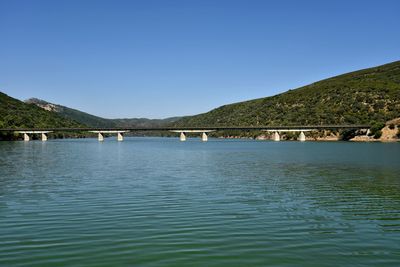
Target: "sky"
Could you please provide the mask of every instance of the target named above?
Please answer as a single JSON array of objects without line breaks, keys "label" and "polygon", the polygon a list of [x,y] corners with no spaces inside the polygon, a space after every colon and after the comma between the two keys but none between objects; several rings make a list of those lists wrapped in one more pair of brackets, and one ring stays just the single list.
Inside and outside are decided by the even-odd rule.
[{"label": "sky", "polygon": [[131,118],[135,117],[162,118],[203,113],[222,105],[273,95],[326,78],[348,72],[400,60],[400,1],[338,0],[333,1],[263,0],[159,0],[126,1],[118,0],[57,0],[0,0],[0,91],[22,100],[35,97],[107,118]]}]

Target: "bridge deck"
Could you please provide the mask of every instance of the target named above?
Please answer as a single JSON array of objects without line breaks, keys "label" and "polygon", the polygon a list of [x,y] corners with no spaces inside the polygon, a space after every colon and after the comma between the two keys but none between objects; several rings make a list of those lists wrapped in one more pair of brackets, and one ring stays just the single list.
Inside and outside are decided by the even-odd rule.
[{"label": "bridge deck", "polygon": [[119,127],[115,128],[99,127],[70,128],[0,128],[0,132],[28,131],[37,131],[68,132],[75,131],[73,132],[86,131],[173,131],[190,130],[207,131],[230,130],[286,130],[284,129],[292,130],[296,129],[315,130],[329,130],[352,129],[366,129],[370,128],[370,125],[311,125],[303,126],[305,125],[282,126],[278,126],[219,126],[189,127],[191,126],[183,127]]}]

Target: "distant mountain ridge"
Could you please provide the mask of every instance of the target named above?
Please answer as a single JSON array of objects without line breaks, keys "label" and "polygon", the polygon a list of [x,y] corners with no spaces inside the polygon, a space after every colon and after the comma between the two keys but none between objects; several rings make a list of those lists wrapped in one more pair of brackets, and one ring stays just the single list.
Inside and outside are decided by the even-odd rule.
[{"label": "distant mountain ridge", "polygon": [[277,95],[248,101],[225,105],[202,114],[183,118],[172,124],[176,126],[229,126],[286,125],[311,125],[344,124],[370,124],[376,122],[385,122],[400,116],[400,60],[385,65],[352,72],[320,81]]},{"label": "distant mountain ridge", "polygon": [[116,123],[111,120],[92,115],[81,111],[60,105],[51,103],[44,100],[39,99],[35,98],[31,98],[25,101],[26,103],[33,104],[41,108],[58,114],[59,116],[73,120],[91,127],[116,127]]},{"label": "distant mountain ridge", "polygon": [[175,122],[182,117],[174,117],[163,119],[132,118],[112,119],[108,119],[89,114],[81,111],[60,105],[51,103],[44,100],[39,99],[35,98],[31,98],[25,101],[26,103],[33,104],[45,110],[57,113],[58,115],[68,119],[70,119],[85,125],[92,127],[107,127],[111,128],[116,127],[154,127],[163,126]]}]

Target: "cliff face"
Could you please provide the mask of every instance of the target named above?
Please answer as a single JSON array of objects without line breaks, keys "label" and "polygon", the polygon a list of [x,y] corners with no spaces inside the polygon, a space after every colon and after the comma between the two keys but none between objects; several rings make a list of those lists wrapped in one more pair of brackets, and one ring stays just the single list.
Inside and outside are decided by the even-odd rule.
[{"label": "cliff face", "polygon": [[27,100],[26,99],[25,103],[32,104],[34,104],[39,107],[45,110],[59,113],[60,112],[62,111],[62,107],[61,106],[50,103],[47,102],[36,98],[31,98]]}]

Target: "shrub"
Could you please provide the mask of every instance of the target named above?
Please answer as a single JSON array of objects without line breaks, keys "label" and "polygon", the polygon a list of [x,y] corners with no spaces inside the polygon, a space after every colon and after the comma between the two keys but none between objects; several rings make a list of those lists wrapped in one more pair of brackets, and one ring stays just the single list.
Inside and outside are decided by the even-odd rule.
[{"label": "shrub", "polygon": [[296,140],[298,137],[298,133],[290,132],[288,132],[285,134],[286,140]]},{"label": "shrub", "polygon": [[339,139],[343,141],[347,141],[355,137],[356,135],[356,130],[352,129],[345,129],[347,130],[342,130],[340,133],[340,137]]},{"label": "shrub", "polygon": [[374,139],[378,139],[382,136],[382,132],[383,131],[380,130],[376,131],[374,135]]},{"label": "shrub", "polygon": [[389,125],[389,129],[393,130],[394,128],[395,130],[395,125],[393,123]]},{"label": "shrub", "polygon": [[385,123],[380,122],[376,122],[374,123],[373,123],[370,129],[370,134],[368,135],[373,136],[375,136],[377,132],[381,130],[381,129],[385,127]]}]

